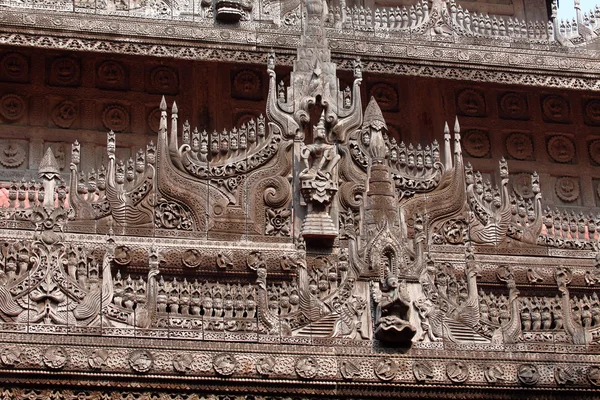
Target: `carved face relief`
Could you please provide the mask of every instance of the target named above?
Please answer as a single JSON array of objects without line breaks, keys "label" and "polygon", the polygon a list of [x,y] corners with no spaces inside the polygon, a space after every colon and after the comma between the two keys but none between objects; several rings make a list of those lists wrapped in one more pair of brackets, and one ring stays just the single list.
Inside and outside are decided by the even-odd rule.
[{"label": "carved face relief", "polygon": [[370,132],[368,131],[366,131],[362,133],[362,142],[365,147],[369,147],[371,139]]}]

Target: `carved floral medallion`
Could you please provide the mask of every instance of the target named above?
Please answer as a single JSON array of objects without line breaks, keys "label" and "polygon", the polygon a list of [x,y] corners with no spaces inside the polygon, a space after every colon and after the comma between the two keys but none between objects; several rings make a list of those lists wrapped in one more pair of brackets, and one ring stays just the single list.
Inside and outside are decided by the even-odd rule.
[{"label": "carved floral medallion", "polygon": [[232,95],[237,98],[255,99],[261,97],[261,80],[259,75],[255,72],[251,70],[242,70],[235,74],[235,76],[233,79]]},{"label": "carved floral medallion", "polygon": [[0,141],[0,164],[7,168],[15,168],[20,166],[24,163],[26,156],[26,151],[22,144],[15,141],[8,140],[6,141]]},{"label": "carved floral medallion", "polygon": [[173,69],[169,67],[165,66],[158,66],[151,71],[150,76],[150,84],[153,90],[158,93],[165,94],[174,94],[178,92],[179,85],[178,76],[177,72]]},{"label": "carved floral medallion", "polygon": [[108,60],[103,62],[98,66],[97,77],[97,85],[102,88],[119,89],[125,87],[125,81],[126,77],[124,68],[121,64],[112,60]]},{"label": "carved floral medallion", "polygon": [[318,362],[312,357],[303,357],[298,359],[295,365],[295,370],[298,376],[304,379],[310,379],[314,378],[317,374],[319,367]]},{"label": "carved floral medallion", "polygon": [[391,111],[396,109],[398,105],[398,95],[395,88],[389,84],[385,83],[379,83],[374,85],[373,85],[370,91],[370,95],[374,97],[383,111]]},{"label": "carved floral medallion", "polygon": [[464,148],[467,153],[473,157],[479,158],[484,157],[489,155],[490,147],[490,141],[487,133],[481,130],[476,129],[472,129],[465,132],[464,136],[463,141]]},{"label": "carved floral medallion", "polygon": [[234,373],[238,363],[236,359],[232,354],[228,353],[224,353],[218,355],[214,357],[213,362],[213,367],[216,372],[221,375],[226,376],[232,375]]},{"label": "carved floral medallion", "polygon": [[58,126],[62,128],[70,128],[77,118],[78,112],[78,108],[76,104],[70,101],[63,101],[56,106],[53,110],[51,116],[53,122]]},{"label": "carved floral medallion", "polygon": [[507,137],[506,142],[506,148],[509,155],[515,159],[520,160],[525,160],[533,158],[533,149],[534,149],[532,140],[530,136],[524,133],[518,132],[514,132]]},{"label": "carved floral medallion", "polygon": [[6,120],[10,122],[16,121],[20,119],[24,116],[26,108],[26,104],[24,100],[21,96],[14,94],[8,94],[0,97],[0,115]]},{"label": "carved floral medallion", "polygon": [[568,101],[564,97],[556,95],[550,95],[542,98],[542,110],[544,119],[549,122],[564,123],[569,122],[570,116],[570,109]]},{"label": "carved floral medallion", "polygon": [[514,192],[521,197],[526,199],[534,197],[533,189],[532,191],[531,175],[524,173],[522,174],[518,174],[513,176],[512,184]]},{"label": "carved floral medallion", "polygon": [[577,179],[572,177],[561,177],[557,179],[555,185],[555,191],[557,195],[562,201],[570,203],[575,201],[579,198],[580,192],[580,188],[579,183]]},{"label": "carved floral medallion", "polygon": [[500,113],[501,117],[509,119],[516,119],[523,120],[529,118],[529,113],[527,100],[527,96],[523,93],[510,92],[503,95],[500,99]]},{"label": "carved floral medallion", "polygon": [[600,165],[600,140],[594,140],[596,141],[592,141],[589,145],[589,153],[591,160],[595,163]]},{"label": "carved floral medallion", "polygon": [[547,147],[549,154],[554,161],[561,163],[568,163],[572,161],[575,156],[575,146],[572,140],[565,136],[560,135],[556,135],[551,137],[548,141]]},{"label": "carved floral medallion", "polygon": [[380,379],[385,381],[389,381],[394,379],[398,372],[398,366],[397,362],[390,358],[385,358],[375,362],[374,367],[374,372],[376,376]]},{"label": "carved floral medallion", "polygon": [[78,60],[72,57],[59,57],[52,62],[51,67],[50,83],[54,85],[69,86],[78,84],[80,76],[80,68]]},{"label": "carved floral medallion", "polygon": [[129,356],[129,364],[131,368],[135,371],[139,373],[143,373],[147,372],[152,368],[154,361],[152,354],[148,351],[144,350],[134,350]]},{"label": "carved floral medallion", "polygon": [[0,80],[3,80],[11,82],[26,82],[29,77],[29,63],[26,57],[18,53],[9,53],[4,55],[0,61]]},{"label": "carved floral medallion", "polygon": [[118,104],[114,104],[105,107],[102,114],[102,120],[103,124],[106,128],[115,132],[121,132],[127,130],[129,126],[129,121],[130,119],[128,110],[124,107]]},{"label": "carved floral medallion", "polygon": [[600,125],[600,99],[591,99],[585,104],[584,109],[584,114],[586,122],[591,125]]},{"label": "carved floral medallion", "polygon": [[463,89],[457,96],[456,102],[457,104],[457,109],[460,114],[471,117],[481,117],[485,116],[486,110],[486,106],[484,97],[482,93],[476,90],[472,89]]},{"label": "carved floral medallion", "polygon": [[68,359],[68,354],[66,350],[62,347],[58,346],[52,346],[47,349],[44,353],[43,357],[43,361],[46,366],[51,369],[60,369],[64,367],[67,363]]}]

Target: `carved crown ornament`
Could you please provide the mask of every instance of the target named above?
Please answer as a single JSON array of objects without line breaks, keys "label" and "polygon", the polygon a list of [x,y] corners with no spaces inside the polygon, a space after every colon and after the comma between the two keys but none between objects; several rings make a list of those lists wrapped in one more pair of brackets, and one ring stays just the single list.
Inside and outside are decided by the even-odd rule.
[{"label": "carved crown ornament", "polygon": [[[444,126],[438,143],[405,145],[390,138],[386,121],[375,97],[363,108],[361,101],[362,66],[359,58],[354,62],[352,87],[340,88],[323,26],[323,3],[308,3],[306,26],[288,86],[278,84],[274,53],[268,56],[269,90],[264,115],[222,132],[207,132],[181,121],[177,104],[161,100],[158,135],[128,161],[117,158],[118,133],[107,133],[106,164],[90,172],[81,166],[86,149],[77,142],[72,144],[69,182],[61,181],[60,168],[51,146],[44,155],[35,181],[13,181],[2,192],[0,215],[0,332],[10,332],[11,343],[0,343],[1,373],[24,371],[93,371],[97,374],[129,374],[137,379],[163,377],[249,380],[270,379],[302,385],[322,381],[358,381],[382,385],[405,384],[564,386],[598,385],[598,368],[589,357],[571,357],[572,353],[600,344],[600,301],[596,289],[600,282],[599,217],[543,208],[538,174],[520,175],[511,184],[507,160],[501,159],[494,184],[463,161],[460,121]],[[559,359],[537,358],[538,351],[551,347],[563,353]],[[79,335],[93,335],[97,347],[77,345]],[[471,150],[483,154],[480,134],[472,133]],[[446,348],[454,351],[440,363],[430,361]],[[46,338],[33,344],[22,338],[40,333]],[[568,185],[560,180],[563,196]]]}]

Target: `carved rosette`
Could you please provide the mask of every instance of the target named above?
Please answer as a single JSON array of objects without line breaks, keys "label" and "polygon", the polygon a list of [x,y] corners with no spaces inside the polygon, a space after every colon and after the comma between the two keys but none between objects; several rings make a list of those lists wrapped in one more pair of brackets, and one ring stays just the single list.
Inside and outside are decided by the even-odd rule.
[{"label": "carved rosette", "polygon": [[556,95],[550,95],[542,98],[542,107],[543,117],[547,122],[564,123],[568,123],[570,119],[570,109],[568,101],[564,97]]},{"label": "carved rosette", "polygon": [[511,119],[524,120],[529,118],[529,113],[528,109],[527,96],[523,93],[510,92],[503,95],[500,99],[500,114],[502,118]]},{"label": "carved rosette", "polygon": [[570,203],[575,201],[579,198],[580,192],[580,187],[579,182],[577,178],[569,177],[561,177],[557,179],[555,185],[555,192],[559,199],[565,202]]},{"label": "carved rosette", "polygon": [[584,107],[584,112],[585,122],[590,125],[594,125],[595,126],[600,125],[600,99],[591,99],[587,101]]},{"label": "carved rosette", "polygon": [[524,133],[518,132],[514,132],[507,137],[506,142],[506,148],[509,155],[513,158],[519,160],[527,160],[532,159],[534,155],[533,151],[534,149],[533,142],[530,136]]},{"label": "carved rosette", "polygon": [[23,147],[19,142],[7,140],[8,141],[0,141],[0,164],[7,168],[16,168],[20,166],[24,163],[26,156],[26,151]]},{"label": "carved rosette", "polygon": [[76,104],[70,101],[63,101],[56,106],[53,110],[51,116],[52,120],[58,127],[65,128],[70,128],[77,118],[78,114],[78,108]]},{"label": "carved rosette", "polygon": [[12,82],[27,82],[29,79],[29,61],[24,55],[17,53],[6,53],[0,61],[0,79]]},{"label": "carved rosette", "polygon": [[375,362],[374,367],[373,365],[375,375],[380,379],[384,381],[389,381],[393,380],[396,376],[398,372],[398,366],[397,362],[390,358],[385,358]]},{"label": "carved rosette", "polygon": [[80,75],[80,70],[79,61],[72,57],[59,57],[52,62],[51,68],[50,83],[54,85],[69,86],[77,85],[79,83]]},{"label": "carved rosette", "polygon": [[575,146],[572,140],[565,136],[557,135],[550,138],[547,145],[549,155],[550,155],[553,160],[559,163],[568,163],[572,162],[575,156]]},{"label": "carved rosette", "polygon": [[14,94],[6,94],[0,98],[0,116],[8,122],[12,122],[20,120],[25,114],[26,104],[24,100],[21,96]]},{"label": "carved rosette", "polygon": [[517,376],[519,381],[523,384],[527,386],[532,386],[536,385],[539,381],[541,377],[537,367],[532,364],[523,364],[518,367],[517,372]]},{"label": "carved rosette", "polygon": [[298,359],[295,365],[295,370],[298,376],[304,379],[312,379],[317,375],[319,368],[318,363],[315,358],[311,357],[303,357]]},{"label": "carved rosette", "polygon": [[152,367],[154,363],[154,358],[150,352],[145,350],[134,350],[129,356],[129,364],[132,369],[136,372],[141,373],[145,373],[149,371]]},{"label": "carved rosette", "polygon": [[473,157],[480,158],[488,156],[490,151],[490,143],[489,138],[487,132],[477,129],[466,130],[463,137],[463,145],[465,150],[469,155]]},{"label": "carved rosette", "polygon": [[214,357],[213,362],[213,368],[219,375],[226,376],[232,375],[235,371],[238,363],[236,359],[232,354],[228,353],[224,353],[218,355]]},{"label": "carved rosette", "polygon": [[46,366],[51,369],[61,369],[67,364],[68,360],[68,354],[66,350],[62,347],[58,346],[52,346],[47,349],[44,353],[43,357],[43,361]]},{"label": "carved rosette", "polygon": [[126,108],[122,106],[117,104],[107,106],[103,111],[102,116],[102,121],[105,127],[110,130],[116,132],[121,132],[127,130],[129,126],[130,117],[129,116],[129,112]]},{"label": "carved rosette", "polygon": [[484,117],[486,113],[486,105],[484,95],[479,91],[472,89],[465,89],[458,93],[456,99],[456,103],[458,112],[462,115],[472,117]]}]

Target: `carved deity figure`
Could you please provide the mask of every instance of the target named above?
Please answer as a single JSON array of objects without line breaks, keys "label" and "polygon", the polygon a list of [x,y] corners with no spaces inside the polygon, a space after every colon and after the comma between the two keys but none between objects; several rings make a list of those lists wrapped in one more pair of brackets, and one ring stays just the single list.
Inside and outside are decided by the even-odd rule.
[{"label": "carved deity figure", "polygon": [[324,114],[322,114],[318,124],[314,129],[315,133],[314,143],[309,145],[303,145],[301,149],[301,155],[305,168],[299,175],[300,180],[315,180],[328,181],[332,179],[332,171],[338,162],[340,157],[336,149],[335,145],[327,143],[326,136],[326,131],[324,118]]},{"label": "carved deity figure", "polygon": [[376,310],[375,337],[379,340],[383,342],[395,345],[409,345],[417,330],[409,323],[409,315],[411,308],[410,300],[406,291],[405,282],[399,282],[396,277],[390,276],[386,281],[387,291],[382,293],[376,288],[374,289],[375,295],[375,299],[378,304]]}]

